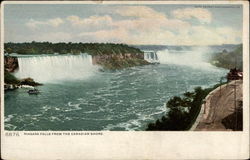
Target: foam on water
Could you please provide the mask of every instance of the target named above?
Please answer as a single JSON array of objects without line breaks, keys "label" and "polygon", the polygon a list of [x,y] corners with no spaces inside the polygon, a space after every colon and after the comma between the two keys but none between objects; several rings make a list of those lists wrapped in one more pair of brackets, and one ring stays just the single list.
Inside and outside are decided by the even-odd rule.
[{"label": "foam on water", "polygon": [[83,108],[79,107],[81,105],[79,104],[72,104],[72,102],[68,102],[68,106],[71,108],[64,110],[68,112],[69,111],[77,110],[81,110]]},{"label": "foam on water", "polygon": [[10,122],[10,120],[15,116],[13,115],[17,115],[15,114],[11,115],[8,115],[4,120],[4,122]]},{"label": "foam on water", "polygon": [[140,130],[140,129],[143,125],[146,120],[154,120],[154,115],[161,115],[165,113],[166,111],[166,109],[165,104],[164,106],[160,106],[155,109],[155,112],[151,113],[153,114],[148,114],[146,111],[146,110],[139,112],[134,108],[133,107],[133,111],[136,111],[136,113],[134,113],[137,117],[136,119],[132,119],[127,121],[128,122],[123,122],[116,124],[110,124],[103,128],[105,129],[102,130],[116,130],[118,128],[123,128],[128,131],[136,130]]}]

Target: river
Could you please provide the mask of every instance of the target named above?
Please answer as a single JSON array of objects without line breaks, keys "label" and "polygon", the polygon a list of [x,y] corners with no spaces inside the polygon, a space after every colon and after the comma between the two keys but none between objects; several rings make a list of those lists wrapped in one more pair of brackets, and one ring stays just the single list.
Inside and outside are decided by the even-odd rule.
[{"label": "river", "polygon": [[37,87],[42,92],[37,95],[30,95],[27,93],[28,89],[23,88],[12,91],[7,91],[4,96],[5,106],[4,110],[5,120],[5,130],[24,130],[28,131],[43,130],[63,131],[68,130],[73,130],[84,131],[93,130],[97,131],[104,130],[110,130],[121,131],[128,130],[141,131],[146,129],[148,123],[153,122],[167,112],[165,104],[171,97],[180,95],[186,91],[192,91],[196,86],[209,87],[219,82],[221,76],[225,76],[227,70],[221,69],[202,61],[200,56],[196,57],[197,53],[189,51],[174,52],[166,51],[157,52],[160,64],[135,67],[125,69],[117,71],[99,71],[99,67],[91,65],[91,58],[85,54],[76,56],[71,55],[57,56],[23,57],[18,58],[20,70],[15,75],[20,78],[29,76],[45,85]]}]

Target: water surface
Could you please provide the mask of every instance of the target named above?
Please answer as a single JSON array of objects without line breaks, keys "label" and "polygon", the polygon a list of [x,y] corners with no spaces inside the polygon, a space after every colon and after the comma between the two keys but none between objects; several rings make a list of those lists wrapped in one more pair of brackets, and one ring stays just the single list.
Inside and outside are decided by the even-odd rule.
[{"label": "water surface", "polygon": [[53,130],[57,131],[70,130],[115,130],[119,131],[128,130],[144,130],[149,122],[152,122],[161,117],[166,111],[165,102],[175,95],[179,95],[187,91],[192,91],[196,86],[209,87],[219,82],[220,77],[225,75],[226,70],[217,68],[212,66],[200,67],[195,67],[183,65],[169,64],[164,64],[143,66],[130,68],[119,71],[109,72],[96,72],[88,78],[80,79],[69,79],[47,82],[37,88],[42,91],[40,95],[29,95],[24,88],[13,91],[9,91],[5,93],[5,130]]}]

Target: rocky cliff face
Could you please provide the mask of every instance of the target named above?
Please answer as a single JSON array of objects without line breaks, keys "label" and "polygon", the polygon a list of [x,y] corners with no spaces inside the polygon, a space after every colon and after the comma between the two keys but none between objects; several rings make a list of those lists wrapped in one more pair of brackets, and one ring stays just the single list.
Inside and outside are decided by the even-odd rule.
[{"label": "rocky cliff face", "polygon": [[140,53],[133,54],[129,53],[125,53],[127,54],[120,54],[102,55],[97,55],[92,57],[92,62],[94,65],[97,64],[102,66],[106,69],[110,69],[113,70],[137,66],[150,64],[148,62],[144,60],[144,55]]},{"label": "rocky cliff face", "polygon": [[20,85],[25,85],[34,86],[38,86],[43,84],[36,82],[31,78],[25,78],[20,80]]},{"label": "rocky cliff face", "polygon": [[15,57],[9,57],[5,56],[4,59],[4,68],[9,72],[14,72],[17,68],[18,70],[18,59]]},{"label": "rocky cliff face", "polygon": [[140,53],[134,54],[127,53],[125,54],[119,54],[103,55],[97,55],[92,57],[92,60],[93,64],[100,64],[100,65],[106,62],[111,60],[112,59],[119,61],[123,60],[134,59],[139,59],[144,60],[144,55]]},{"label": "rocky cliff face", "polygon": [[[134,54],[128,53],[124,54],[114,54],[106,55],[108,54],[101,55],[97,55],[92,57],[92,61],[94,65],[100,65],[108,69],[121,69],[123,68],[149,64],[148,62],[144,60],[144,55],[141,53],[136,53]],[[18,63],[18,59],[15,57],[5,56],[4,59],[4,66],[5,70],[9,72],[13,72],[17,70],[19,66]]]}]

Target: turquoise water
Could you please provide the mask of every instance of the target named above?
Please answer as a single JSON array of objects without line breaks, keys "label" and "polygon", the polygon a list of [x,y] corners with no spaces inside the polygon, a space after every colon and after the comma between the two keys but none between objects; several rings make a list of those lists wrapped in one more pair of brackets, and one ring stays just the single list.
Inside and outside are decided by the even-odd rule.
[{"label": "turquoise water", "polygon": [[27,92],[28,89],[21,88],[14,91],[7,91],[4,98],[5,102],[5,130],[52,130],[56,131],[71,130],[76,130],[80,131],[85,130],[115,130],[119,131],[128,130],[144,130],[149,122],[153,122],[167,112],[164,103],[173,96],[182,94],[186,91],[192,91],[196,86],[209,87],[219,82],[220,77],[226,75],[226,70],[217,68],[212,66],[204,68],[170,64],[160,64],[158,65],[149,65],[125,69],[120,71],[108,72],[98,72],[86,79],[76,80],[61,81],[50,83],[48,82],[38,88],[42,94],[34,95],[29,95]]}]

